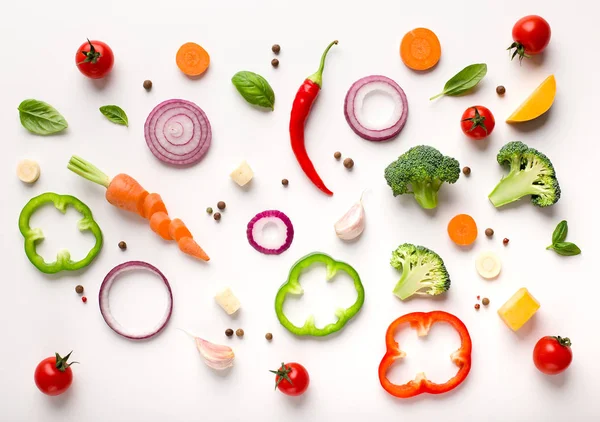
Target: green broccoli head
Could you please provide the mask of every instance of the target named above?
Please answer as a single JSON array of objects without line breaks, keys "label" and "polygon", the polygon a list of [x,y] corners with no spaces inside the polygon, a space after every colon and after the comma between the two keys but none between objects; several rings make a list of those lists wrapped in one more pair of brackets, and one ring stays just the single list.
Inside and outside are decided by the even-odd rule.
[{"label": "green broccoli head", "polygon": [[439,255],[426,247],[406,243],[399,246],[392,254],[390,263],[393,267],[402,272],[401,278],[394,288],[393,293],[401,299],[404,300],[416,294],[438,295],[448,290],[451,284],[450,278],[443,261]]},{"label": "green broccoli head", "polygon": [[453,158],[445,156],[433,147],[422,145],[411,148],[385,169],[385,178],[394,195],[413,194],[417,202],[425,209],[431,209],[437,207],[437,194],[443,182],[454,183],[458,180],[460,173],[459,162]]},{"label": "green broccoli head", "polygon": [[518,200],[524,196],[531,195],[531,202],[536,206],[545,207],[555,204],[560,198],[561,192],[554,168],[549,158],[542,153],[518,141],[508,143],[502,147],[497,156],[498,162],[502,165],[509,165],[510,171],[508,175],[503,178],[489,195],[489,199],[496,208]]}]

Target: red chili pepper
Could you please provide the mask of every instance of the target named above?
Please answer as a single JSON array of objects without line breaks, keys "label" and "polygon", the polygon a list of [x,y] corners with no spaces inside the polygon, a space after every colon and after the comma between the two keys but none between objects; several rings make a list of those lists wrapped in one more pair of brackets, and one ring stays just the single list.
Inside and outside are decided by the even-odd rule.
[{"label": "red chili pepper", "polygon": [[[434,311],[427,313],[417,312],[407,314],[395,320],[388,328],[386,335],[386,346],[387,350],[379,366],[379,377],[382,387],[393,396],[400,398],[409,398],[423,393],[438,394],[447,392],[455,388],[464,381],[470,371],[472,344],[469,333],[463,322],[454,315],[441,311]],[[388,370],[396,360],[404,358],[407,354],[400,349],[394,337],[399,326],[409,323],[410,327],[417,330],[417,336],[426,336],[431,326],[437,322],[444,322],[450,324],[459,334],[461,341],[461,347],[451,355],[451,359],[459,368],[458,373],[446,383],[442,384],[433,383],[426,378],[424,373],[417,374],[416,378],[403,385],[392,384],[386,376]]]},{"label": "red chili pepper", "polygon": [[305,146],[304,131],[306,119],[308,118],[311,108],[322,86],[322,75],[324,68],[326,55],[332,46],[339,42],[336,40],[329,44],[322,56],[319,68],[315,73],[307,78],[297,92],[292,108],[289,129],[292,149],[302,169],[315,186],[328,195],[333,195],[333,192],[328,189],[317,172],[312,162],[309,157]]}]

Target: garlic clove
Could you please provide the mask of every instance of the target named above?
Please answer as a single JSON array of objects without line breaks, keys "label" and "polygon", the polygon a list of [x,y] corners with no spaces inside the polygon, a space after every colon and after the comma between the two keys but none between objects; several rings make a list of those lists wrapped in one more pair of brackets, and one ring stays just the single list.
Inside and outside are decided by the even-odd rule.
[{"label": "garlic clove", "polygon": [[337,236],[343,240],[352,240],[361,235],[365,227],[365,217],[366,217],[364,208],[362,204],[362,197],[361,200],[355,204],[335,223],[334,228]]},{"label": "garlic clove", "polygon": [[196,345],[206,365],[216,370],[223,370],[233,366],[234,357],[235,357],[233,350],[227,346],[215,344],[195,336]]}]

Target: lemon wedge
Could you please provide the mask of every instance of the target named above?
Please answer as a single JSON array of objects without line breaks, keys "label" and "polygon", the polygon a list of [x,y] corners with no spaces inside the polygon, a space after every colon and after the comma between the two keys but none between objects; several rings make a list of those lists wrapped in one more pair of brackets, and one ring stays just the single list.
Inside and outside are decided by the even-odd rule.
[{"label": "lemon wedge", "polygon": [[512,123],[523,122],[533,120],[548,111],[553,104],[556,92],[556,81],[554,75],[550,75],[535,90],[508,118],[505,122]]}]

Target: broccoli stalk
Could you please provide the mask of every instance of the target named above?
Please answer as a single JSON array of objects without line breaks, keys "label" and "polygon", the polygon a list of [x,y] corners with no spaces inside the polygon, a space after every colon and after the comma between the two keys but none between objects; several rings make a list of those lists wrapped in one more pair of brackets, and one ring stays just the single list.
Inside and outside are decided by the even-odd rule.
[{"label": "broccoli stalk", "polygon": [[422,181],[413,181],[411,184],[412,192],[416,201],[417,201],[422,208],[427,209],[432,209],[437,207],[438,192],[443,182],[437,179],[432,181],[430,180]]},{"label": "broccoli stalk", "polygon": [[510,164],[510,173],[503,178],[489,195],[489,199],[496,208],[518,200],[524,196],[531,195],[531,200],[534,205],[544,207],[552,205],[560,199],[560,188],[551,162],[544,154],[520,142],[510,142],[499,151],[497,159],[500,164]]},{"label": "broccoli stalk", "polygon": [[402,300],[404,300],[416,294],[427,295],[438,295],[448,290],[451,283],[448,273],[441,257],[434,252],[424,247],[405,243],[399,246],[392,254],[391,265],[402,272],[401,277],[392,292]]},{"label": "broccoli stalk", "polygon": [[385,177],[388,184],[392,189],[394,196],[406,194],[412,194],[422,208],[431,209],[437,207],[438,192],[444,182],[454,183],[458,180],[460,173],[459,162],[453,158],[445,156],[433,147],[421,145],[410,149],[385,169]]}]

